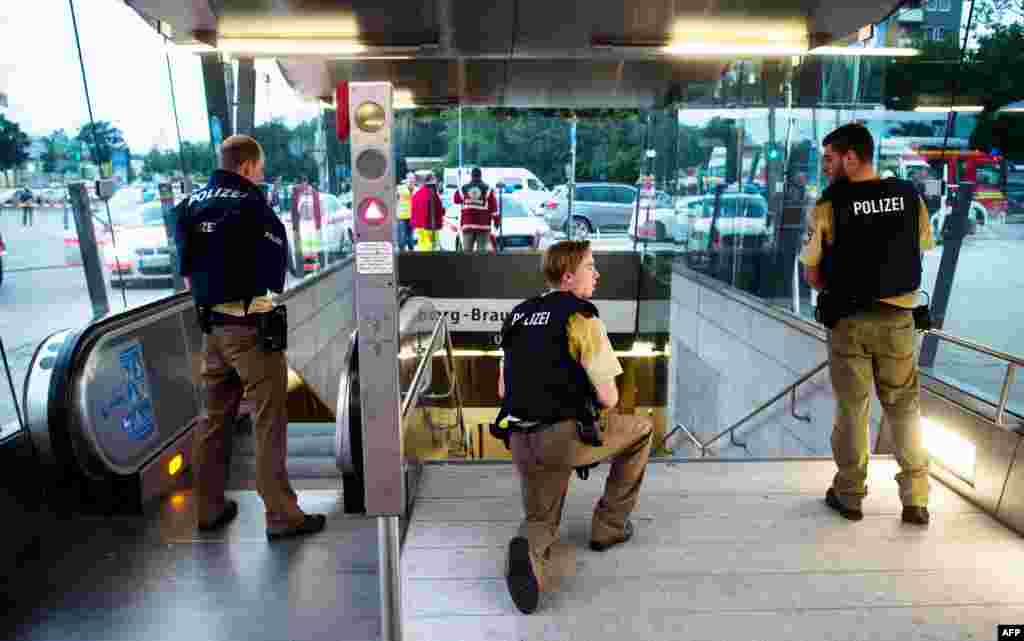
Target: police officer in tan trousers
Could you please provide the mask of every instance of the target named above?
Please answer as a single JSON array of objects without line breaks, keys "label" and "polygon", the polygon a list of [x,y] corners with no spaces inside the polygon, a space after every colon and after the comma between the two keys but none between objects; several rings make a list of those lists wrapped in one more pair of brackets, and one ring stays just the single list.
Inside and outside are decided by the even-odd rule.
[{"label": "police officer in tan trousers", "polygon": [[826,504],[851,521],[863,518],[862,501],[867,492],[870,396],[873,388],[879,399],[901,471],[897,475],[904,522],[922,525],[928,524],[929,459],[921,438],[918,369],[915,356],[915,309],[922,276],[922,252],[934,247],[927,209],[912,183],[894,178],[880,179],[873,168],[874,141],[869,131],[860,124],[848,124],[833,131],[823,140],[825,173],[834,181],[823,193],[810,218],[801,259],[808,284],[820,291],[816,313],[820,321],[830,328],[830,373],[837,406],[831,444],[838,470],[826,495]]},{"label": "police officer in tan trousers", "polygon": [[[497,383],[502,406],[491,432],[509,444],[520,477],[525,516],[518,533],[508,546],[507,586],[518,610],[528,614],[535,611],[549,577],[549,550],[557,540],[563,506],[574,468],[586,479],[586,470],[602,461],[612,461],[604,493],[595,509],[591,529],[591,549],[602,551],[629,540],[634,532],[628,517],[636,505],[650,451],[652,426],[648,420],[611,413],[619,398],[615,378],[623,372],[613,350],[604,324],[590,301],[599,277],[588,241],[562,241],[549,248],[543,256],[543,273],[551,291],[517,305],[501,329],[504,358]],[[507,427],[501,421],[508,416]]]},{"label": "police officer in tan trousers", "polygon": [[204,336],[201,373],[206,389],[208,421],[201,427],[194,444],[194,480],[199,530],[208,531],[221,528],[237,516],[238,504],[224,496],[232,426],[243,394],[256,405],[254,420],[257,490],[266,508],[266,535],[271,540],[322,531],[326,517],[302,513],[286,472],[287,394],[288,369],[284,350],[287,330],[285,308],[274,304],[271,293],[283,291],[287,258],[285,229],[257,186],[263,179],[264,158],[261,146],[252,137],[236,135],[224,140],[220,152],[221,169],[215,171],[207,186],[197,191],[178,206],[175,239],[178,250],[178,270],[188,281]]}]

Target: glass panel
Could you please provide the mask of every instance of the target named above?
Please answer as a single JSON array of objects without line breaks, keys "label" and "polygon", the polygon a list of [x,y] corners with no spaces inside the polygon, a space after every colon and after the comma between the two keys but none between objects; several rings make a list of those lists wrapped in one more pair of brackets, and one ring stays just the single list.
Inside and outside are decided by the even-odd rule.
[{"label": "glass panel", "polygon": [[[110,308],[120,309],[123,302],[103,286],[94,306],[87,288],[75,221],[68,197],[68,185],[97,176],[92,156],[79,137],[89,118],[68,1],[43,0],[31,3],[6,3],[0,11],[0,310],[0,336],[9,363],[11,379],[20,406],[24,378],[35,348],[50,334],[66,329],[80,328]],[[0,438],[17,430],[18,422],[7,374],[0,362]],[[108,240],[97,223],[97,241],[103,246]],[[98,201],[91,198],[89,205],[99,214]],[[109,272],[103,271],[100,282],[109,282]],[[40,25],[45,25],[45,37],[40,37]]]},{"label": "glass panel", "polygon": [[[169,239],[173,238],[172,222],[165,223],[163,213],[182,198],[179,130],[172,98],[171,67],[163,37],[130,6],[114,0],[99,0],[93,4],[75,3],[76,15],[92,107],[91,122],[83,123],[78,133],[92,155],[100,177],[113,179],[117,191],[111,199],[98,203],[97,217],[113,226],[109,230],[110,242],[102,257],[110,273],[106,279],[114,309],[137,306],[163,298],[174,292],[174,268]],[[170,175],[158,177],[178,184],[163,206],[153,175],[145,179],[145,154],[168,152]],[[132,66],[122,74],[111,74],[110,70],[123,68],[125,51],[132,51]],[[125,82],[130,79],[134,100],[125,100]],[[108,46],[111,31],[118,34],[119,47]]]}]

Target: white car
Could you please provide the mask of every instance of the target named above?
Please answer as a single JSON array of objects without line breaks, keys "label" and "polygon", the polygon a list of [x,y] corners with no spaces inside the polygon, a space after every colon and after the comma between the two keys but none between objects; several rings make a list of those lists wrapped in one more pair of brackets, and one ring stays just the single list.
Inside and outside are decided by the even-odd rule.
[{"label": "white car", "polygon": [[691,266],[703,264],[709,260],[711,254],[725,247],[739,246],[746,249],[756,249],[762,247],[770,241],[773,230],[768,221],[768,210],[766,198],[756,194],[725,193],[721,195],[720,209],[716,221],[713,214],[715,197],[711,195],[700,197],[698,206],[693,205],[693,201],[688,202],[686,213],[680,215],[689,217],[689,232],[687,244],[687,257]]},{"label": "white car", "polygon": [[[543,218],[530,212],[525,204],[517,198],[506,195],[502,200],[502,220],[501,229],[492,224],[490,250],[499,248],[503,251],[531,251],[545,248],[552,241],[552,234]],[[439,236],[440,249],[446,251],[462,251],[460,224],[461,206],[453,205],[446,210],[445,217]]]},{"label": "white car", "polygon": [[[648,204],[646,198],[641,195],[639,207],[635,207],[629,225],[628,234],[631,239],[645,241],[668,241],[682,238],[684,243],[687,235],[686,228],[679,229],[680,221],[671,198],[666,192],[656,191],[653,203]],[[685,223],[685,218],[681,221]]]},{"label": "white car", "polygon": [[109,241],[101,246],[101,255],[103,263],[111,275],[111,286],[118,287],[124,285],[158,284],[168,286],[172,278],[174,269],[164,219],[162,205],[158,202],[146,204],[132,210],[112,211],[113,233],[108,235]]}]

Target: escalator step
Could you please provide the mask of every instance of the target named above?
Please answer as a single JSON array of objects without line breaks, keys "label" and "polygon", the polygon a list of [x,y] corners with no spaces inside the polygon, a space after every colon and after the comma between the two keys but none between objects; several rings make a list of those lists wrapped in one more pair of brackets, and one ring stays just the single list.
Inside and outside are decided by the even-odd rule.
[{"label": "escalator step", "polygon": [[[287,457],[333,456],[334,450],[334,435],[319,435],[297,436],[289,433],[287,440]],[[234,456],[250,457],[255,455],[255,440],[254,436],[235,436],[234,451]]]},{"label": "escalator step", "polygon": [[[341,475],[337,468],[335,458],[331,457],[289,457],[286,462],[289,479],[301,479],[340,478]],[[249,480],[254,481],[256,477],[255,461],[251,457],[232,461],[230,472],[230,485],[235,485],[243,481]]]}]

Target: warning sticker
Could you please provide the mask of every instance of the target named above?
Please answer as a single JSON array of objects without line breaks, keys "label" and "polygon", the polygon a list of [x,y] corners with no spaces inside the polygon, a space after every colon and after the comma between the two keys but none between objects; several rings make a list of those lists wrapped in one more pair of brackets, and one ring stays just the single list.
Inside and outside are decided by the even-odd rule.
[{"label": "warning sticker", "polygon": [[369,275],[388,274],[394,274],[394,256],[392,243],[385,241],[374,241],[372,242],[360,242],[356,244],[356,265],[357,273]]}]

